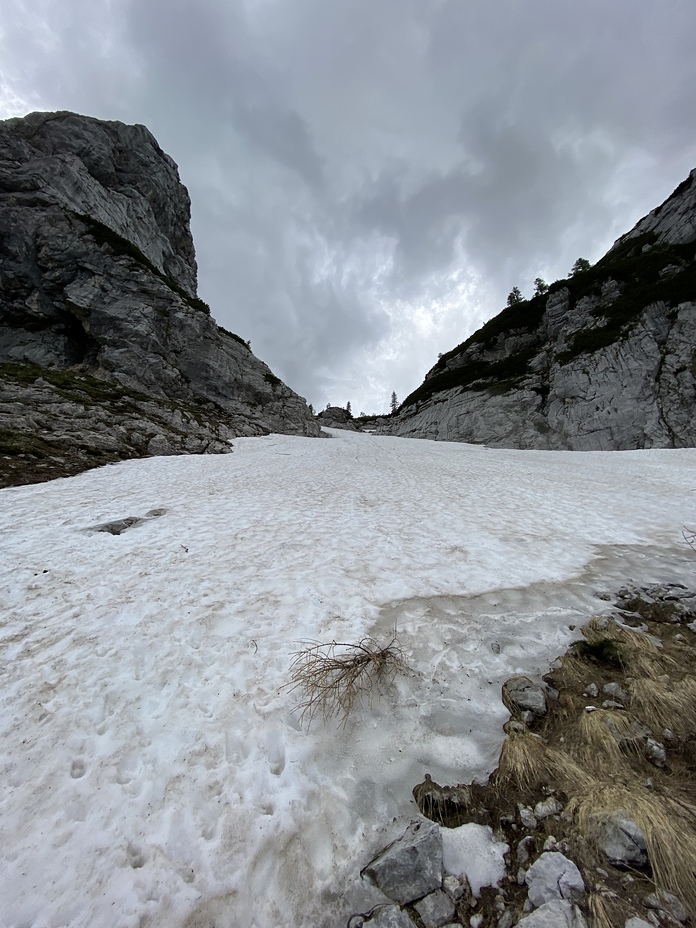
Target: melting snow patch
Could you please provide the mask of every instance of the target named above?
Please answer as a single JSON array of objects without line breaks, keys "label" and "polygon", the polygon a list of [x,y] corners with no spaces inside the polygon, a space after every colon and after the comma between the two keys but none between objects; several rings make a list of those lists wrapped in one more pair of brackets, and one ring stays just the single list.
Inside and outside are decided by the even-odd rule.
[{"label": "melting snow patch", "polygon": [[469,823],[453,829],[441,828],[443,843],[443,862],[445,871],[459,877],[466,876],[475,897],[478,898],[483,887],[496,886],[505,874],[505,863],[504,856],[509,850],[508,844],[495,841],[491,827]]}]

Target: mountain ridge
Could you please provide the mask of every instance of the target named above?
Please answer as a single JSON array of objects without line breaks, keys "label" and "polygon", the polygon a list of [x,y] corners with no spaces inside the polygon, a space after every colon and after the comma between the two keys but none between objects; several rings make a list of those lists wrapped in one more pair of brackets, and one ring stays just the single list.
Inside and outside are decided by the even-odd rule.
[{"label": "mountain ridge", "polygon": [[621,450],[650,447],[691,447],[696,445],[696,354],[696,168],[662,204],[645,216],[594,265],[550,286],[547,292],[506,308],[455,348],[441,356],[420,385],[402,402],[399,412],[378,431],[396,435],[487,444],[500,447],[557,450]]}]

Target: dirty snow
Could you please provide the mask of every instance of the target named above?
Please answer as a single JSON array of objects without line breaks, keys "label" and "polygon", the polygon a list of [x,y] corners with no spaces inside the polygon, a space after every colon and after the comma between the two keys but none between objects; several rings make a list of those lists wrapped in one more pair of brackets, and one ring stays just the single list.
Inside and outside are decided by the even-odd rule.
[{"label": "dirty snow", "polygon": [[[417,814],[410,790],[428,772],[442,784],[485,778],[495,764],[506,717],[499,688],[510,673],[542,674],[597,605],[592,591],[636,581],[691,580],[695,555],[681,543],[682,526],[696,523],[696,450],[576,454],[490,450],[480,447],[333,432],[330,441],[278,436],[237,440],[232,455],[146,459],[103,468],[73,478],[0,491],[0,562],[2,677],[0,696],[0,839],[3,927],[111,926],[118,928],[333,926],[380,900],[379,892],[361,883],[358,871]],[[285,688],[292,655],[305,641],[355,641],[368,634],[387,641],[395,625],[409,670],[379,700],[356,711],[347,724],[299,724],[295,695]],[[117,535],[93,530],[106,522],[148,516]]]}]

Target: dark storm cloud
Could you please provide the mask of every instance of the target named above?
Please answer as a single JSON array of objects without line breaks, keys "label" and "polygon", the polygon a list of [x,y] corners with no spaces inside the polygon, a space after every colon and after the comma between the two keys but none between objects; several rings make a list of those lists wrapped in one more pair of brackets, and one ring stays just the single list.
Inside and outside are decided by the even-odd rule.
[{"label": "dark storm cloud", "polygon": [[669,193],[696,163],[694,132],[696,11],[691,0],[587,0],[582,4],[558,0],[236,0],[61,0],[9,0],[0,13],[0,86],[7,115],[38,108],[64,108],[148,125],[177,163],[191,193],[201,292],[221,323],[252,340],[254,350],[286,380],[315,403],[352,401],[355,408],[385,408],[392,388],[402,395],[415,387],[439,350],[447,350],[499,308],[513,283],[528,291],[534,276],[561,277],[580,253],[594,260],[611,241]]}]

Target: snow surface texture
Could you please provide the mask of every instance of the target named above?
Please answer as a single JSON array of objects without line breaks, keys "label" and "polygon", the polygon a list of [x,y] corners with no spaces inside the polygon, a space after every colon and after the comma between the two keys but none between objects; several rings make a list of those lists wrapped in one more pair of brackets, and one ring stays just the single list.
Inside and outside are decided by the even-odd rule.
[{"label": "snow surface texture", "polygon": [[445,871],[458,877],[466,877],[475,898],[479,898],[482,886],[496,886],[505,875],[505,864],[504,855],[509,851],[509,846],[494,839],[491,827],[468,823],[455,829],[441,828],[443,843],[443,863]]},{"label": "snow surface texture", "polygon": [[[681,526],[696,523],[696,450],[594,453],[492,451],[481,447],[334,432],[331,441],[275,436],[237,440],[233,455],[135,460],[42,485],[5,489],[0,494],[0,587],[4,609],[0,632],[3,654],[0,833],[3,926],[42,928],[72,926],[125,928],[334,926],[383,898],[359,879],[359,870],[417,814],[410,792],[426,771],[443,784],[485,779],[497,760],[506,713],[500,698],[500,686],[511,673],[539,674],[578,635],[568,630],[598,608],[593,589],[618,587],[630,577],[642,582],[693,579],[694,554],[681,543]],[[306,640],[356,641],[369,634],[388,641],[395,623],[410,673],[399,677],[381,699],[356,711],[347,723],[299,725],[295,696],[285,688],[292,653]],[[153,513],[117,535],[93,527]]]}]

